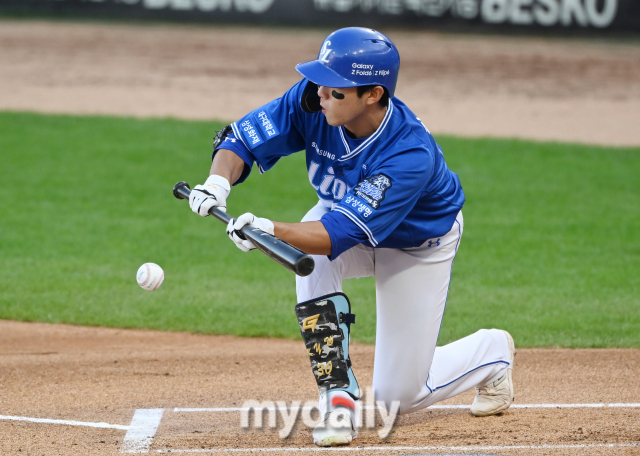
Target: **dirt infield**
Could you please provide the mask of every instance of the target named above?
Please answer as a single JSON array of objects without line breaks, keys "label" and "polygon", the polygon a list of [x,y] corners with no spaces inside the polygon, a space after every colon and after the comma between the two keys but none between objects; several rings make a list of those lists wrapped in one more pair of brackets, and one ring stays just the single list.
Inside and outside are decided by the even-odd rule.
[{"label": "dirt infield", "polygon": [[[313,451],[309,429],[300,422],[287,440],[279,439],[280,419],[276,429],[241,429],[239,412],[219,409],[241,407],[246,400],[303,402],[316,399],[316,388],[302,341],[241,338],[0,321],[0,454],[57,455],[119,454],[129,447],[124,437],[134,435],[127,428],[141,410],[163,409],[153,438],[137,441],[139,451],[182,453],[270,451],[277,455]],[[434,408],[400,417],[393,433],[385,440],[380,440],[375,429],[363,429],[357,442],[364,454],[481,454],[536,455],[640,455],[640,386],[637,381],[640,350],[619,349],[597,350],[558,350],[520,349],[518,353],[514,373],[517,407],[500,416],[476,419],[463,408]],[[354,343],[352,357],[361,385],[371,385],[374,347]],[[474,394],[469,392],[438,405],[469,405]],[[36,422],[32,419],[49,419],[55,422]],[[521,408],[528,403],[539,408]]]},{"label": "dirt infield", "polygon": [[[0,321],[0,455],[106,455],[132,451],[156,453],[246,453],[293,454],[313,451],[309,428],[300,423],[286,440],[278,436],[282,421],[273,429],[241,429],[238,409],[246,400],[304,402],[316,399],[316,389],[302,342]],[[107,114],[232,120],[279,95],[299,78],[292,66],[315,56],[326,31],[51,23],[35,21],[0,21],[0,109],[83,114]],[[520,38],[501,38],[390,31],[403,56],[398,96],[406,101],[433,132],[473,136],[515,137],[612,145],[640,145],[640,45]],[[400,418],[390,437],[382,441],[374,428],[363,429],[357,443],[342,451],[358,450],[358,454],[640,455],[640,350],[554,350],[520,349],[515,363],[516,404],[505,415],[476,419],[467,412],[474,393],[469,392],[424,411]],[[372,384],[373,346],[355,344],[351,353],[361,385]]]},{"label": "dirt infield", "polygon": [[[234,120],[279,95],[299,79],[294,64],[314,58],[328,30],[217,28],[174,26],[142,26],[0,21],[0,109],[25,110],[61,113],[87,113]],[[640,43],[592,42],[555,39],[448,35],[388,30],[388,34],[397,43],[402,59],[397,95],[412,108],[432,132],[471,136],[513,137],[613,145],[640,145]]]}]

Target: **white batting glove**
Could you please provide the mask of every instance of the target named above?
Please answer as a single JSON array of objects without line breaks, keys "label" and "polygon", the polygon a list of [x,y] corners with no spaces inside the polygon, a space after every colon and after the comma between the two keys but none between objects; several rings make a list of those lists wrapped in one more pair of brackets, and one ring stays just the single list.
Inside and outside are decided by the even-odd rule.
[{"label": "white batting glove", "polygon": [[241,239],[238,235],[240,233],[240,229],[246,225],[250,224],[259,229],[272,235],[274,235],[274,226],[272,222],[265,218],[259,218],[250,213],[245,213],[238,218],[237,220],[231,219],[227,227],[227,234],[239,249],[245,252],[247,252],[257,247],[250,241]]},{"label": "white batting glove", "polygon": [[230,186],[228,180],[222,176],[214,175],[210,175],[203,185],[196,185],[189,195],[189,203],[191,210],[201,216],[205,216],[209,215],[209,210],[213,207],[218,207],[221,211],[226,212],[226,199],[230,192]]}]

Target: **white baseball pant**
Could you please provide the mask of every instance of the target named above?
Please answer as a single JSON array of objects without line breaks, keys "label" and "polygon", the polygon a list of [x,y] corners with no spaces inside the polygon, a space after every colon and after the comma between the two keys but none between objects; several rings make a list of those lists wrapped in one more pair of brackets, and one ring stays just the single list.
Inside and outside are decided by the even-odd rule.
[{"label": "white baseball pant", "polygon": [[[376,401],[382,401],[389,407],[393,401],[400,401],[399,413],[413,412],[473,388],[487,385],[503,375],[510,363],[508,342],[503,332],[495,329],[483,330],[441,347],[436,346],[447,297],[453,261],[463,232],[463,217],[460,211],[451,230],[442,237],[426,241],[421,247],[405,249],[370,248],[360,244],[346,251],[333,261],[322,255],[314,255],[315,269],[308,277],[296,277],[297,297],[299,303],[337,292],[342,292],[342,279],[374,276],[376,280],[376,302],[377,319],[373,387]],[[319,203],[305,215],[302,221],[317,221],[330,209]],[[357,378],[357,365],[354,370]]]}]

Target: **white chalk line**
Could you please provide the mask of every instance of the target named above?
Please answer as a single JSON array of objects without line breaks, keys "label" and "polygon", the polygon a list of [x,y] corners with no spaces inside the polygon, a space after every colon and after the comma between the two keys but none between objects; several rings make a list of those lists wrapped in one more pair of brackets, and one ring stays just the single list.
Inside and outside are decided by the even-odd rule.
[{"label": "white chalk line", "polygon": [[[600,408],[640,408],[640,403],[593,403],[591,404],[586,403],[582,404],[512,404],[510,408]],[[173,412],[227,412],[246,411],[255,410],[251,407],[222,407],[220,408],[174,408]],[[434,405],[427,408],[430,409],[469,409],[471,405]],[[318,407],[301,406],[299,407],[286,407],[286,410],[314,410]],[[265,407],[261,410],[280,410],[283,408],[275,407]],[[378,407],[368,406],[363,406],[362,409],[378,409]]]},{"label": "white chalk line", "polygon": [[0,415],[0,419],[5,420],[23,421],[39,423],[55,424],[59,424],[75,426],[82,426],[98,428],[116,429],[125,430],[129,430],[132,426],[118,425],[110,424],[101,422],[97,423],[91,422],[83,422],[67,420],[46,419],[14,416],[6,416]]},{"label": "white chalk line", "polygon": [[[120,453],[148,453],[165,409],[138,409],[135,413],[130,426],[117,425],[101,422],[83,422],[71,420],[63,420],[0,415],[0,420],[8,420],[50,424],[57,424],[98,428],[126,430],[127,432],[120,448]],[[154,450],[160,453],[185,453],[252,452],[297,451],[325,451],[329,450],[346,451],[371,450],[407,450],[411,451],[430,450],[456,450],[463,451],[480,450],[566,448],[617,447],[639,447],[640,443],[625,444],[564,445],[516,446],[472,447],[356,447],[334,448],[297,448],[283,447],[279,448],[209,449],[185,450],[178,449],[166,450]],[[512,408],[639,408],[640,403],[596,403],[594,404],[512,404]],[[225,407],[223,408],[175,408],[173,412],[216,412],[247,411],[253,409],[248,407]],[[428,408],[435,409],[469,409],[468,405],[436,405]],[[286,407],[290,410],[296,409],[311,410],[317,407]],[[280,410],[277,406],[265,410]],[[378,407],[364,406],[365,409]]]},{"label": "white chalk line", "polygon": [[[133,426],[110,424],[102,422],[84,422],[69,420],[48,419],[16,416],[8,416],[0,415],[0,420],[9,420],[51,424],[56,424],[111,429],[130,430]],[[511,408],[640,408],[640,403],[613,403],[609,404],[601,403],[596,403],[592,404],[512,404]],[[232,407],[223,407],[221,408],[174,408],[173,412],[223,412],[248,411],[252,408]],[[430,409],[469,409],[470,405],[436,405],[428,407]],[[312,410],[317,407],[297,407],[301,410]],[[274,408],[266,408],[263,410],[280,410],[276,407]],[[362,409],[368,409],[372,407],[366,406]],[[294,408],[287,407],[288,411]]]},{"label": "white chalk line", "polygon": [[152,443],[163,414],[165,409],[137,409],[132,420],[131,426],[125,436],[120,448],[120,453],[147,453]]},{"label": "white chalk line", "polygon": [[264,452],[307,452],[330,451],[475,451],[509,450],[524,449],[532,450],[537,449],[569,449],[592,448],[617,448],[640,447],[640,443],[622,443],[620,444],[585,444],[563,445],[529,445],[507,446],[424,446],[420,447],[402,446],[397,446],[339,447],[330,447],[326,448],[312,447],[305,448],[301,447],[297,448],[288,447],[270,448],[240,448],[218,449],[165,449],[153,450],[157,453],[209,453]]}]

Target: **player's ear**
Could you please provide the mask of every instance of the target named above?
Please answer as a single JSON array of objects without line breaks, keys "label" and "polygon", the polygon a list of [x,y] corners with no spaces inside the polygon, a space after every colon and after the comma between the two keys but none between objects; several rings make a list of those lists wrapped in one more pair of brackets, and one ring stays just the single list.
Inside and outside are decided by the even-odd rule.
[{"label": "player's ear", "polygon": [[303,92],[300,102],[303,110],[308,113],[314,113],[319,112],[322,108],[320,104],[320,99],[317,93],[318,89],[318,86],[310,81],[308,81]]},{"label": "player's ear", "polygon": [[368,93],[366,103],[369,105],[375,104],[379,102],[379,100],[383,97],[384,93],[384,88],[381,86],[374,86]]}]

